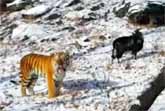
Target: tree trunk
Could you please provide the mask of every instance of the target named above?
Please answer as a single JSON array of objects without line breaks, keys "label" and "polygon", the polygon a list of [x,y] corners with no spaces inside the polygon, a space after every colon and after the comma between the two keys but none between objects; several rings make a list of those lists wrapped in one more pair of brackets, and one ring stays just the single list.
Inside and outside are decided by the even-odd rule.
[{"label": "tree trunk", "polygon": [[165,66],[161,71],[159,75],[157,77],[152,83],[151,81],[151,87],[147,89],[139,96],[138,97],[137,99],[140,101],[140,106],[138,105],[133,105],[130,110],[131,111],[143,110],[141,111],[145,110],[144,111],[150,110],[149,109],[154,102],[155,100],[159,95],[162,91],[163,90],[165,89]]}]

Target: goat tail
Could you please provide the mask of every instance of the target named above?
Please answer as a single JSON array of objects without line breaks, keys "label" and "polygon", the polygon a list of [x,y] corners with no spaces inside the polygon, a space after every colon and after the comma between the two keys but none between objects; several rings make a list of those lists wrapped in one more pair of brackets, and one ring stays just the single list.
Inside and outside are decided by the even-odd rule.
[{"label": "goat tail", "polygon": [[114,47],[112,50],[112,59],[114,59],[117,55],[117,51]]}]

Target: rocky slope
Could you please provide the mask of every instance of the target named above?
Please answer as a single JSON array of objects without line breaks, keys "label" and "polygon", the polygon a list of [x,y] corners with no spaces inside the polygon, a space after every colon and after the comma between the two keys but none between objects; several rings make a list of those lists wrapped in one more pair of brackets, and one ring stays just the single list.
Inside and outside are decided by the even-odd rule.
[{"label": "rocky slope", "polygon": [[[0,15],[0,67],[0,110],[9,111],[34,111],[38,110],[45,111],[45,110],[52,111],[52,110],[59,111],[127,111],[132,103],[140,93],[148,87],[150,82],[157,76],[164,64],[165,58],[165,38],[164,40],[165,32],[165,27],[163,26],[154,28],[129,24],[127,17],[119,18],[113,13],[113,8],[121,5],[123,1],[119,0],[38,0],[36,1],[32,0],[31,3],[26,4],[24,7],[18,10]],[[59,51],[60,50],[69,50],[71,54],[77,54],[77,58],[74,58],[64,80],[64,86],[62,90],[62,95],[49,101],[46,96],[47,90],[46,82],[43,77],[40,77],[35,88],[35,90],[38,95],[34,96],[20,97],[20,86],[12,83],[11,81],[19,81],[19,64],[21,57],[31,52],[43,54],[49,54],[55,51]],[[111,63],[112,45],[113,40],[121,36],[130,35],[139,27],[142,27],[141,31],[144,36],[144,47],[138,54],[138,59],[134,61],[130,53],[124,55],[121,63],[114,62],[113,64]],[[163,91],[150,109],[150,111],[164,111],[165,109],[164,104],[165,94]],[[143,4],[147,0],[125,0],[125,2],[131,2],[130,6],[134,6],[136,4]],[[7,4],[8,7],[17,4],[17,7],[21,0],[16,0],[12,3]],[[45,96],[40,95],[39,94],[44,92]]]}]

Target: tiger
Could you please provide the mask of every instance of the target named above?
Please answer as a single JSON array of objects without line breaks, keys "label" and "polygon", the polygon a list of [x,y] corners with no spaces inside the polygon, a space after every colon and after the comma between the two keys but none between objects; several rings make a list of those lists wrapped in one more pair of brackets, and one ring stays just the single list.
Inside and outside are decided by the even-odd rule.
[{"label": "tiger", "polygon": [[45,55],[33,53],[28,54],[22,57],[22,58],[20,61],[20,76],[21,88],[21,92],[22,96],[26,96],[27,95],[26,90],[28,90],[31,95],[34,95],[34,91],[33,89],[38,78],[38,75],[42,75],[46,78],[47,82],[48,90],[48,98],[52,98],[58,96],[60,93],[60,91],[59,91],[62,85],[63,78],[65,77],[66,68],[68,67],[70,57],[69,52],[65,52],[61,51],[49,55]]}]

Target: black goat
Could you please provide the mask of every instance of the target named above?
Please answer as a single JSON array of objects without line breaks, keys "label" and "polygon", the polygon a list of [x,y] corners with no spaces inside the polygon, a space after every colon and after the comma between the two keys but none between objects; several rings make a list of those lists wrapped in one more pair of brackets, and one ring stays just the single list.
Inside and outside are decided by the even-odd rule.
[{"label": "black goat", "polygon": [[118,38],[116,40],[115,39],[113,43],[112,56],[112,62],[113,64],[113,59],[117,58],[118,60],[119,63],[119,60],[125,52],[129,51],[133,54],[135,59],[136,59],[137,52],[141,50],[143,47],[143,43],[144,41],[142,33],[139,31],[141,29],[137,29],[131,36],[126,36]]}]

